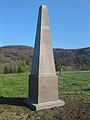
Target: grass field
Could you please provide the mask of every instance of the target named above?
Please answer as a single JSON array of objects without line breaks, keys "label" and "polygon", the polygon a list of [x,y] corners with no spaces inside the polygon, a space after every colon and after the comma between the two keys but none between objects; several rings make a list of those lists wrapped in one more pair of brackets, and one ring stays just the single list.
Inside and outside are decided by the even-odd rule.
[{"label": "grass field", "polygon": [[88,72],[78,71],[79,72],[75,71],[77,72],[63,72],[60,78],[60,75],[59,78],[59,91],[61,91],[61,94],[64,96],[66,96],[72,99],[84,101],[82,102],[90,102],[90,72],[86,71]]},{"label": "grass field", "polygon": [[29,96],[28,95],[28,75],[30,74],[24,73],[22,74],[1,74],[0,77],[0,96],[7,97],[21,97],[21,98]]},{"label": "grass field", "polygon": [[28,96],[28,73],[18,74],[9,74],[3,75],[5,74],[0,74],[0,120],[40,120],[80,120],[89,120],[90,118],[90,96],[90,72],[86,71],[87,72],[79,72],[75,71],[77,72],[62,72],[62,75],[58,75],[58,73],[57,73],[59,80],[59,97],[63,100],[65,101],[66,105],[62,107],[55,108],[47,110],[37,111],[36,112],[32,111],[27,107],[23,105],[23,98],[27,98]]},{"label": "grass field", "polygon": [[[59,94],[65,96],[69,97],[73,99],[82,100],[86,102],[90,102],[90,72],[63,72],[61,76],[59,75],[58,74],[59,82]],[[7,97],[19,97],[23,98],[28,97],[28,75],[30,74],[26,73],[22,73],[24,74],[1,74],[0,77],[0,96]]]}]

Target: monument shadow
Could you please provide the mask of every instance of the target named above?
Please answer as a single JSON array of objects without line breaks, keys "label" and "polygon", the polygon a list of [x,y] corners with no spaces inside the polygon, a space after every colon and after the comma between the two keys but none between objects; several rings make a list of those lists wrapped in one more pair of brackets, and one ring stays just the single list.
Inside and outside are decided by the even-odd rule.
[{"label": "monument shadow", "polygon": [[24,103],[24,99],[27,99],[25,98],[13,97],[6,97],[0,96],[0,104],[15,105],[16,106],[28,106]]}]

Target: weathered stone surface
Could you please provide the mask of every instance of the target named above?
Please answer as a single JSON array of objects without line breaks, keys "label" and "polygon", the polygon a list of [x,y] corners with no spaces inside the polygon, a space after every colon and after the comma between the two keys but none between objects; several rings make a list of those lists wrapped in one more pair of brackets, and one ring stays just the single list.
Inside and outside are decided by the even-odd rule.
[{"label": "weathered stone surface", "polygon": [[34,53],[32,67],[32,74],[39,75],[39,76],[43,74],[49,74],[47,75],[51,74],[56,75],[54,61],[53,52],[51,40],[50,31],[49,22],[48,15],[48,11],[46,6],[45,5],[41,5],[43,6],[40,6],[39,11],[38,20],[37,27],[36,38],[35,42]]},{"label": "weathered stone surface", "polygon": [[38,104],[39,103],[47,102],[52,101],[58,100],[58,86],[57,82],[58,84],[57,78],[58,77],[54,75],[52,76],[48,75],[40,76],[31,75],[29,82],[30,82],[29,85],[30,83],[29,92],[29,98],[32,99],[33,102]]},{"label": "weathered stone surface", "polygon": [[32,103],[34,102],[30,99],[28,99],[26,100],[27,104],[32,108],[30,109],[36,110],[49,109],[50,108],[57,107],[65,105],[65,103],[64,102],[60,100],[47,102],[35,104],[36,103]]},{"label": "weathered stone surface", "polygon": [[[33,57],[32,66],[31,75],[29,77],[29,100],[28,98],[27,102],[32,108],[36,108],[36,110],[49,108],[57,106],[61,106],[65,104],[63,101],[59,100],[58,99],[58,79],[56,75],[54,60],[52,45],[50,33],[50,28],[49,24],[48,11],[46,6],[45,5],[41,5],[43,6],[40,6],[39,11],[37,27],[36,37],[35,42],[34,53]],[[51,105],[50,103],[51,101]]]}]

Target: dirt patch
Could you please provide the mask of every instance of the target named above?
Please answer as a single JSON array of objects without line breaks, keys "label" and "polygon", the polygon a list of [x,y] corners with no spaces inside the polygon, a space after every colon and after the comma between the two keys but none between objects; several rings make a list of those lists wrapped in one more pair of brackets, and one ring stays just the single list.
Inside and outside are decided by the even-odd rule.
[{"label": "dirt patch", "polygon": [[29,108],[23,103],[23,99],[20,98],[0,98],[0,100],[2,99],[2,102],[0,102],[0,120],[90,120],[90,103],[84,103],[79,101],[75,101],[68,98],[67,100],[67,98],[63,98],[66,104],[65,106],[52,108],[52,109],[37,111],[33,111]]}]

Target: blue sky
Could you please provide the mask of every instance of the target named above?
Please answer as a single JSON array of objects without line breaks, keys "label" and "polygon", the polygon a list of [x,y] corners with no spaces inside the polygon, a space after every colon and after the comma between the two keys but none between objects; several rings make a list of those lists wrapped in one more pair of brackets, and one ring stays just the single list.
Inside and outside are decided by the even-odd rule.
[{"label": "blue sky", "polygon": [[37,20],[38,14],[39,5],[44,4],[48,6],[49,16],[51,31],[52,43],[54,48],[60,47],[61,48],[69,49],[76,48],[90,47],[90,0],[0,0],[0,46],[11,45],[23,45],[34,46],[36,31]]}]

